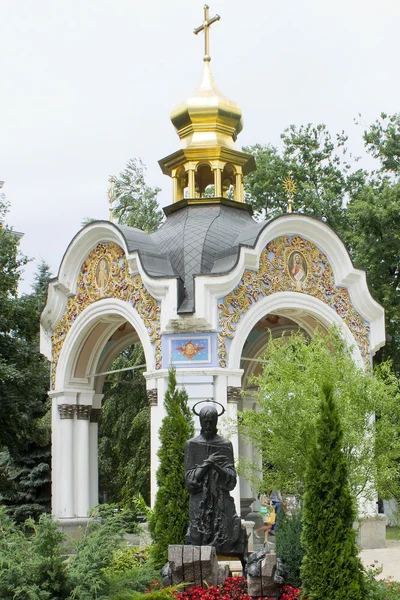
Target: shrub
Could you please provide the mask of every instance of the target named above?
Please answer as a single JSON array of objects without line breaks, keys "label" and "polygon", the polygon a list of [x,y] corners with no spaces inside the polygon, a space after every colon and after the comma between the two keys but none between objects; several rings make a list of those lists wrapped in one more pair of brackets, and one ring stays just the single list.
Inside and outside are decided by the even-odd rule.
[{"label": "shrub", "polygon": [[115,573],[108,571],[105,575],[108,586],[108,593],[111,599],[127,597],[132,598],[134,593],[148,593],[151,588],[155,586],[158,588],[160,584],[159,572],[150,561],[138,567],[136,567]]},{"label": "shrub", "polygon": [[120,548],[114,552],[111,563],[104,571],[107,573],[121,573],[125,571],[139,567],[147,563],[149,557],[148,554],[148,548],[134,547],[127,546],[124,548]]},{"label": "shrub", "polygon": [[368,594],[367,596],[368,600],[400,600],[400,583],[389,579],[376,579],[382,573],[382,568],[375,565],[371,565],[366,574],[368,587]]},{"label": "shrub", "polygon": [[364,576],[355,541],[355,532],[353,528],[355,517],[355,506],[349,490],[347,463],[342,447],[342,431],[339,417],[333,396],[333,387],[327,384],[323,388],[324,395],[316,428],[316,438],[307,462],[303,511],[303,528],[301,541],[304,552],[301,574],[304,595],[311,600],[337,600],[342,598],[348,600],[365,600],[366,594]]},{"label": "shrub", "polygon": [[108,599],[107,593],[109,586],[107,579],[104,575],[104,569],[110,566],[113,559],[113,552],[120,547],[123,531],[123,520],[119,514],[115,513],[104,520],[94,520],[89,523],[80,541],[76,543],[77,554],[71,560],[69,572],[73,590],[70,597],[77,600]]},{"label": "shrub", "polygon": [[285,568],[285,580],[287,584],[296,588],[300,587],[301,583],[300,573],[300,569],[303,557],[303,551],[301,545],[301,536],[302,526],[301,521],[302,517],[301,510],[299,509],[289,515],[282,513],[278,513],[275,539],[277,556],[282,560]]},{"label": "shrub", "polygon": [[185,487],[184,472],[184,450],[186,441],[194,435],[194,428],[193,421],[188,404],[188,397],[185,390],[177,390],[175,370],[171,369],[169,373],[169,380],[168,387],[164,400],[166,415],[163,420],[159,433],[160,441],[160,448],[158,454],[160,463],[157,472],[157,482],[158,488],[154,508],[150,515],[149,526],[153,541],[150,551],[156,566],[161,566],[167,562],[169,544],[184,544],[189,522],[189,494]]},{"label": "shrub", "polygon": [[62,554],[63,550],[62,543],[65,537],[57,529],[56,525],[48,515],[42,515],[37,525],[30,519],[25,524],[31,533],[30,538],[10,520],[5,511],[4,507],[0,507],[0,599],[5,600],[13,600],[17,598],[21,600],[64,600],[68,595],[70,589],[66,564]]}]

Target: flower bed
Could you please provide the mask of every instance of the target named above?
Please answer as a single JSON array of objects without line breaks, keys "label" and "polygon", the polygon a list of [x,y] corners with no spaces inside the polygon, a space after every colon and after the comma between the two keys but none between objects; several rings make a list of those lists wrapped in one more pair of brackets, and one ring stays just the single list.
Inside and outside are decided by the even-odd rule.
[{"label": "flower bed", "polygon": [[[186,591],[176,593],[177,600],[251,600],[251,598],[247,593],[247,580],[243,577],[229,577],[222,586],[205,588],[199,587],[193,587]],[[299,597],[300,589],[289,586],[285,586],[282,590],[280,600],[295,600]],[[273,600],[269,597],[257,598],[257,600]]]}]

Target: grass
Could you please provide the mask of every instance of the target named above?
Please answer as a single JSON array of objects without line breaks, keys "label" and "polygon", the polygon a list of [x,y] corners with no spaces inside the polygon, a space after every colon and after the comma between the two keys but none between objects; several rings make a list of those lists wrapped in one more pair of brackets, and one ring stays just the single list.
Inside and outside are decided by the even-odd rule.
[{"label": "grass", "polygon": [[389,540],[400,540],[400,526],[387,526],[386,529],[386,539]]}]

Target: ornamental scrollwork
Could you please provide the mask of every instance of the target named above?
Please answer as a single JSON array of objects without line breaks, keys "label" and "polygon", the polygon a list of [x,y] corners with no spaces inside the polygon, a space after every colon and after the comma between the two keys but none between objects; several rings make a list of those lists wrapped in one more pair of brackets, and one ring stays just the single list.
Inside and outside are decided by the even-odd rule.
[{"label": "ornamental scrollwork", "polygon": [[326,256],[313,243],[298,236],[282,236],[270,242],[261,253],[258,271],[245,270],[239,284],[218,305],[219,314],[218,353],[219,364],[222,368],[227,366],[228,342],[234,338],[237,327],[243,315],[261,298],[277,292],[292,291],[307,294],[317,298],[334,309],[348,326],[358,345],[366,366],[369,366],[370,332],[369,325],[353,306],[349,292],[346,288],[336,286],[332,269]]},{"label": "ornamental scrollwork", "polygon": [[105,298],[116,298],[132,304],[144,322],[151,341],[155,347],[156,370],[161,368],[161,357],[160,307],[155,299],[149,293],[144,286],[140,275],[131,277],[128,264],[123,249],[113,242],[102,243],[97,245],[89,254],[82,266],[77,281],[76,294],[67,301],[65,312],[55,329],[52,339],[52,361],[51,378],[52,388],[54,390],[57,365],[63,344],[72,325],[80,313],[91,304],[98,300]]}]

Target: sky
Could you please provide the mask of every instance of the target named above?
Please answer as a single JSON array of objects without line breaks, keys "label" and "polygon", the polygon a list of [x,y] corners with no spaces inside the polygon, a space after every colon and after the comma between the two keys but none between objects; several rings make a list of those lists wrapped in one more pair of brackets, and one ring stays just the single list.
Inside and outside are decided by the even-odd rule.
[{"label": "sky", "polygon": [[[163,188],[158,200],[163,207],[171,203],[171,180],[162,174],[157,161],[179,149],[179,140],[168,117],[173,107],[188,97],[198,84],[202,73],[203,35],[194,36],[193,29],[203,22],[203,2],[192,0],[0,0],[0,180],[5,182],[2,190],[12,206],[6,222],[23,235],[20,250],[33,259],[24,271],[21,293],[28,293],[39,260],[47,261],[55,275],[70,240],[78,232],[85,217],[108,219],[108,178],[119,173],[130,158],[140,157],[147,166],[147,184]],[[326,123],[332,133],[347,131],[351,152],[362,156],[362,125],[354,125],[359,112],[366,127],[384,111],[390,114],[400,110],[399,46],[398,37],[400,10],[399,0],[302,0],[273,1],[269,0],[210,0],[210,17],[218,12],[222,19],[210,28],[211,69],[221,92],[241,105],[245,127],[238,140],[239,146],[259,143],[280,146],[280,135],[289,124]]]}]

